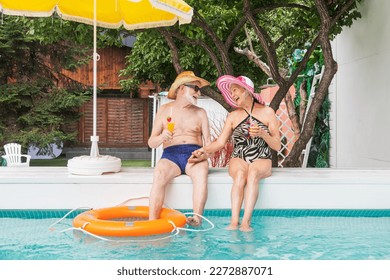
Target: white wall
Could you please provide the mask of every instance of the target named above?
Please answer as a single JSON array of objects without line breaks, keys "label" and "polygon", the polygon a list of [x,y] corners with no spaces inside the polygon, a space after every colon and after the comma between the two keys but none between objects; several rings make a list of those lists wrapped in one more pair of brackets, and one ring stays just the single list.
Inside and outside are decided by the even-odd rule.
[{"label": "white wall", "polygon": [[363,1],[360,7],[362,18],[355,21],[351,28],[345,28],[333,43],[335,56],[339,66],[333,85],[336,94],[332,97],[333,101],[332,117],[335,121],[332,136],[332,142],[333,167],[344,168],[390,168],[390,56],[390,1],[386,0]]}]

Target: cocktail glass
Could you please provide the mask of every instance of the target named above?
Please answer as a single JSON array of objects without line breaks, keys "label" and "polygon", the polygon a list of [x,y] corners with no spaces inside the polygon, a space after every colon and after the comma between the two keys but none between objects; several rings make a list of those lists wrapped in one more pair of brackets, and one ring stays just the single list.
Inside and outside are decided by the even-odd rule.
[{"label": "cocktail glass", "polygon": [[171,132],[175,131],[174,130],[175,124],[174,122],[168,122],[167,125],[167,129]]}]

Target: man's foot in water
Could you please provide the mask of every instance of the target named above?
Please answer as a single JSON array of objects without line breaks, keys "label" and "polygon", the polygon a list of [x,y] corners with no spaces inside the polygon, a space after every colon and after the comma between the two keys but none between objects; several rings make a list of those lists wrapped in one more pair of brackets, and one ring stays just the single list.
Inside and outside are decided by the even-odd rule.
[{"label": "man's foot in water", "polygon": [[190,216],[192,217],[187,217],[187,223],[188,225],[197,227],[201,225],[201,218],[197,216]]}]

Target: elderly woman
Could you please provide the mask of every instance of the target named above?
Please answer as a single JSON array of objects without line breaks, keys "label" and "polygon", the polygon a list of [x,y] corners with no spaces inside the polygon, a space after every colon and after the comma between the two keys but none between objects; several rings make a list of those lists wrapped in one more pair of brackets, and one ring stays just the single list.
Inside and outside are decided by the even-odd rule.
[{"label": "elderly woman", "polygon": [[[261,99],[260,95],[254,93],[254,86],[252,81],[248,78],[244,76],[235,77],[228,75],[220,77],[217,81],[217,86],[222,93],[224,98],[230,105],[236,109],[228,115],[223,129],[220,135],[216,141],[193,152],[189,162],[195,162],[206,159],[213,153],[223,148],[229,139],[233,138],[233,150],[229,165],[229,174],[233,180],[233,184],[231,192],[231,205],[232,211],[231,222],[227,229],[232,230],[240,229],[242,231],[252,231],[251,224],[252,213],[258,198],[260,180],[271,175],[272,162],[271,157],[271,149],[278,151],[281,147],[279,128],[279,122],[273,109],[264,105]],[[244,201],[244,214],[241,223],[239,223],[240,211]]]}]

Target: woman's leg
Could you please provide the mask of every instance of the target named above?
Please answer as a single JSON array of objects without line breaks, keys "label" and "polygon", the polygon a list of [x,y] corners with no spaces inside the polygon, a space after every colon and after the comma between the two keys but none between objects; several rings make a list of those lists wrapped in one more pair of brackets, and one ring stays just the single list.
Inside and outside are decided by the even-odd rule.
[{"label": "woman's leg", "polygon": [[229,230],[234,230],[238,229],[240,212],[242,204],[244,197],[244,189],[246,184],[246,180],[248,171],[248,164],[244,160],[237,158],[232,158],[229,163],[229,175],[233,178],[233,183],[231,191],[231,208],[232,212],[231,221],[230,225],[226,228]]},{"label": "woman's leg", "polygon": [[265,159],[259,159],[250,164],[249,167],[247,179],[247,185],[245,189],[244,198],[244,214],[240,228],[241,231],[252,231],[251,224],[252,214],[256,203],[258,198],[259,190],[259,181],[264,178],[269,177],[271,174],[272,163],[271,160]]}]

